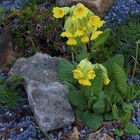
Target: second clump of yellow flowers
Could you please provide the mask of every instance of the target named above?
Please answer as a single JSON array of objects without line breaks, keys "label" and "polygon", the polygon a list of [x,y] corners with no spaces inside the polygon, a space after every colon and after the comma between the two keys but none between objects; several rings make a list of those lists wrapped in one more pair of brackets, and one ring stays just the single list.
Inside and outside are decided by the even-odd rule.
[{"label": "second clump of yellow flowers", "polygon": [[86,58],[87,59],[83,59],[77,66],[77,67],[73,72],[73,77],[78,80],[79,83],[84,86],[91,86],[91,81],[90,80],[94,79],[96,75],[95,76],[95,72],[94,72],[92,63]]},{"label": "second clump of yellow flowers", "polygon": [[86,57],[85,59],[81,60],[79,64],[78,64],[76,68],[73,72],[73,76],[77,81],[78,79],[79,84],[83,85],[84,86],[92,86],[92,84],[91,80],[93,80],[96,76],[96,74],[94,70],[99,69],[101,70],[101,74],[103,78],[102,80],[103,80],[104,85],[106,85],[107,86],[110,82],[110,78],[109,80],[107,70],[102,64],[98,64],[98,63],[93,65]]}]

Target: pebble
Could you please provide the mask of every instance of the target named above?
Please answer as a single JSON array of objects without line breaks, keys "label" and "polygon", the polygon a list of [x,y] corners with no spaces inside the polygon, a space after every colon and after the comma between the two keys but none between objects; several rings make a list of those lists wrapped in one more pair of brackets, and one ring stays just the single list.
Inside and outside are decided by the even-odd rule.
[{"label": "pebble", "polygon": [[3,72],[5,71],[0,70],[0,77],[3,78],[7,78],[8,74],[7,76],[7,73]]}]

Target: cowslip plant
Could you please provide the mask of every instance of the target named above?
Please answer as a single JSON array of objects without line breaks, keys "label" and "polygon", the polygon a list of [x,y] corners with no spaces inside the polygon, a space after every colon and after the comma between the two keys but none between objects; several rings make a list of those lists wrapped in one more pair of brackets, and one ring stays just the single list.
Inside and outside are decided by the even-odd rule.
[{"label": "cowslip plant", "polygon": [[[129,120],[131,116],[129,112],[130,112],[134,109],[134,105],[132,103],[133,100],[140,97],[140,85],[134,84],[135,83],[128,84],[126,74],[123,69],[124,59],[122,55],[117,55],[102,64],[93,64],[87,59],[82,59],[78,65],[76,62],[72,63],[64,59],[60,59],[58,67],[59,67],[59,79],[65,83],[69,88],[69,92],[67,96],[75,111],[76,116],[84,122],[89,127],[94,129],[98,129],[103,123],[105,121],[115,120],[121,122],[121,127],[116,129],[116,135],[119,135],[119,132],[123,132],[135,134],[133,133],[140,133],[139,129],[133,125],[129,124],[125,117]],[[135,128],[132,131],[131,128]]]},{"label": "cowslip plant", "polygon": [[[72,54],[73,52],[72,56],[73,60],[74,55],[77,55],[79,59],[80,60],[86,57],[88,57],[89,54],[88,53],[87,48],[89,45],[91,41],[95,41],[103,32],[100,30],[104,23],[104,21],[102,20],[96,15],[81,3],[78,3],[78,4],[71,7],[61,7],[63,8],[58,7],[54,7],[53,12],[53,16],[56,18],[62,18],[67,17],[65,18],[64,31],[61,33],[61,37],[66,37],[67,39],[67,45],[71,46]],[[91,46],[88,48],[91,49]],[[80,50],[80,54],[79,52]]]},{"label": "cowslip plant", "polygon": [[[101,45],[102,46],[107,39],[106,35],[109,36],[110,28],[103,32],[100,29],[104,23],[101,19],[83,5],[80,3],[70,8],[66,7],[61,8],[56,6],[53,10],[54,16],[56,18],[61,18],[66,17],[64,28],[64,32],[62,32],[61,37],[68,37],[67,44],[71,46],[72,50],[72,57],[74,52],[78,57],[80,56],[80,59],[75,59],[76,61],[73,60],[72,63],[64,59],[61,59],[58,66],[59,70],[59,79],[66,84],[69,88],[69,92],[67,96],[75,111],[77,118],[81,119],[85,124],[91,128],[96,129],[102,126],[103,122],[113,120],[120,122],[120,129],[116,125],[116,130],[115,134],[121,136],[124,132],[133,134],[137,133],[140,134],[140,130],[136,127],[128,123],[131,117],[131,113],[135,106],[132,103],[133,100],[140,97],[140,85],[134,84],[135,83],[127,84],[127,75],[123,69],[124,61],[124,57],[121,55],[117,55],[102,64],[94,64],[88,59],[93,57],[91,55],[89,58],[88,49],[91,54],[93,49],[94,51],[94,47],[89,48],[90,41],[95,40],[92,45],[96,44],[96,47]],[[76,62],[78,60],[78,63]]]}]

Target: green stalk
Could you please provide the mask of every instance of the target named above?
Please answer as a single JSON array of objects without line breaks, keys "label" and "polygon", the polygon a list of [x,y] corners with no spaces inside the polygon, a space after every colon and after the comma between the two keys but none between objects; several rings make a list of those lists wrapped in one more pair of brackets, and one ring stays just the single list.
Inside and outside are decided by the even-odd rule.
[{"label": "green stalk", "polygon": [[71,55],[72,61],[74,64],[74,48],[72,46],[71,51]]},{"label": "green stalk", "polygon": [[132,75],[132,80],[134,78],[136,71],[138,58],[138,54],[140,41],[139,39],[136,43],[136,51],[135,62]]},{"label": "green stalk", "polygon": [[83,51],[84,52],[82,53],[87,55],[87,48],[86,44],[84,44],[82,45],[83,49],[82,47]]}]

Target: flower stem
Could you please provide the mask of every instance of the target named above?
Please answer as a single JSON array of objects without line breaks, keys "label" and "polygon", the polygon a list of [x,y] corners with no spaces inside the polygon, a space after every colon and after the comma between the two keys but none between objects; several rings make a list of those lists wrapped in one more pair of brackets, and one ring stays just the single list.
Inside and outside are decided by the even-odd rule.
[{"label": "flower stem", "polygon": [[132,75],[132,80],[134,78],[136,71],[137,66],[138,54],[140,41],[139,39],[136,43],[136,51],[135,62]]},{"label": "flower stem", "polygon": [[83,53],[87,54],[87,47],[85,43],[83,46]]},{"label": "flower stem", "polygon": [[74,62],[74,48],[71,49],[71,54],[72,62]]}]

